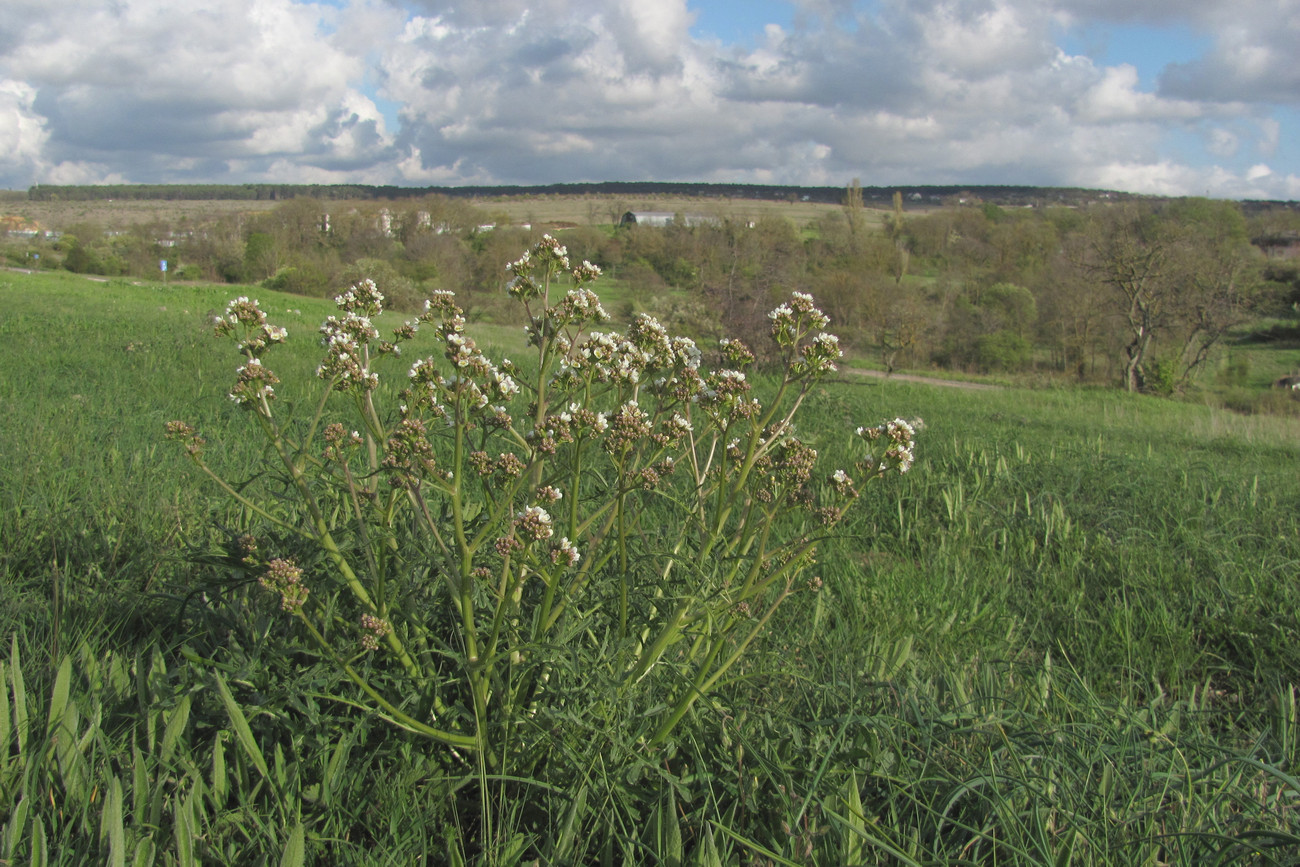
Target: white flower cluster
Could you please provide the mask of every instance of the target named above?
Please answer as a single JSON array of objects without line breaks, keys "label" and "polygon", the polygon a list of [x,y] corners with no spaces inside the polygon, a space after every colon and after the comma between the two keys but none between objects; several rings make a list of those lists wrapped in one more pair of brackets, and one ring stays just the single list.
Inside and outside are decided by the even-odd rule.
[{"label": "white flower cluster", "polygon": [[335,297],[334,301],[340,310],[349,313],[358,313],[368,316],[374,316],[382,312],[384,297],[373,280],[367,278],[351,287],[345,292]]},{"label": "white flower cluster", "polygon": [[241,326],[243,330],[243,338],[237,345],[238,350],[250,355],[260,352],[271,344],[284,343],[287,338],[287,331],[284,327],[270,325],[257,300],[251,300],[244,295],[229,302],[225,314],[214,318],[214,330],[219,336],[233,335]]},{"label": "white flower cluster", "polygon": [[768,314],[768,318],[772,321],[771,334],[776,343],[782,347],[792,347],[807,331],[824,328],[829,322],[829,318],[815,306],[813,297],[807,293],[793,292],[790,301],[780,305]]},{"label": "white flower cluster", "polygon": [[539,506],[528,506],[516,515],[515,523],[521,532],[528,540],[536,542],[551,538],[554,533],[552,519],[548,512]]},{"label": "white flower cluster", "polygon": [[567,537],[563,537],[552,547],[550,556],[552,563],[558,565],[562,564],[567,567],[571,568],[577,565],[580,560],[580,551]]},{"label": "white flower cluster", "polygon": [[592,321],[599,322],[606,322],[611,318],[601,304],[597,295],[589,289],[578,287],[569,291],[553,311],[559,318],[565,321],[583,323]]},{"label": "white flower cluster", "polygon": [[892,470],[905,473],[910,469],[914,461],[914,437],[919,420],[912,422],[898,418],[873,427],[857,427],[856,434],[872,445],[872,450],[862,463],[869,469],[882,475]]},{"label": "white flower cluster", "polygon": [[322,335],[322,342],[326,349],[326,354],[315,374],[322,379],[334,380],[336,390],[345,391],[357,386],[371,391],[378,386],[378,375],[369,370],[365,347],[380,335],[367,316],[350,310],[341,320],[333,316],[328,317],[319,330]]},{"label": "white flower cluster", "polygon": [[814,374],[819,374],[837,371],[835,361],[843,356],[843,352],[839,345],[839,340],[837,336],[822,332],[816,335],[809,343],[801,347],[802,360],[801,364],[805,370]]}]

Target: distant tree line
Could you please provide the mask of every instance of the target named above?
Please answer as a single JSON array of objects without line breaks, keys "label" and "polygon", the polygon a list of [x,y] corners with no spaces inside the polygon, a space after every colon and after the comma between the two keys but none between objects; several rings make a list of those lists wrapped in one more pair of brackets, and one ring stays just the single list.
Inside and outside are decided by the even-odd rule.
[{"label": "distant tree line", "polygon": [[[464,198],[486,198],[537,195],[663,196],[746,199],[768,201],[804,201],[839,204],[845,194],[843,187],[672,182],[602,182],[541,185],[485,185],[446,187],[415,187],[360,185],[242,184],[165,184],[33,185],[26,196],[33,201],[127,200],[225,200],[272,201],[309,198],[325,201],[419,199],[431,195]],[[1078,188],[1051,188],[1017,185],[944,186],[922,185],[906,187],[904,204],[918,203],[929,207],[953,199],[968,197],[1005,205],[1044,203],[1077,204],[1101,198],[1116,202],[1140,197],[1129,193]],[[865,201],[888,202],[900,187],[858,187]]]},{"label": "distant tree line", "polygon": [[[894,192],[883,220],[866,220],[866,190],[853,185],[836,193],[842,206],[803,226],[772,212],[755,222],[730,219],[677,221],[665,227],[588,225],[563,229],[561,236],[574,258],[593,260],[630,299],[620,314],[642,309],[706,343],[728,332],[762,347],[766,311],[792,290],[812,292],[833,318],[835,330],[852,349],[874,355],[886,369],[928,367],[985,372],[1035,371],[1087,381],[1113,382],[1135,391],[1178,392],[1210,368],[1230,332],[1252,316],[1278,316],[1294,338],[1300,329],[1300,213],[1287,207],[1248,212],[1237,203],[1204,199],[1107,201],[1086,207],[1007,208],[975,197],[922,214],[908,213],[902,191]],[[159,276],[159,259],[168,259],[171,278],[250,283],[304,295],[331,295],[365,276],[377,280],[395,306],[413,308],[433,288],[455,289],[472,316],[505,319],[504,268],[540,231],[514,226],[459,197],[433,194],[396,200],[292,198],[267,211],[195,221],[136,225],[124,231],[87,223],[70,225],[58,240],[7,241],[9,262],[108,275]]]}]

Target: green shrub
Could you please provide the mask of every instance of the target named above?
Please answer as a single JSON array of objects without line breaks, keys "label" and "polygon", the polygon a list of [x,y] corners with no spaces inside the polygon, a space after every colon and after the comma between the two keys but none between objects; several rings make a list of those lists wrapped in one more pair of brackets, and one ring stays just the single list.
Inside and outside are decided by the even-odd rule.
[{"label": "green shrub", "polygon": [[1016,371],[1025,368],[1032,359],[1032,346],[1027,339],[1010,330],[1001,330],[994,333],[981,336],[977,342],[977,359],[980,368],[985,371]]}]

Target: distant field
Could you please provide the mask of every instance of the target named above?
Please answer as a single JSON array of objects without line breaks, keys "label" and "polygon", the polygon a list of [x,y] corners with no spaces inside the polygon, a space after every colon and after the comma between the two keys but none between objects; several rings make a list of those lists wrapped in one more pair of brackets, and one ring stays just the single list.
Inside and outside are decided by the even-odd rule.
[{"label": "distant field", "polygon": [[[490,214],[505,213],[513,223],[567,222],[580,225],[609,224],[616,221],[626,211],[654,211],[746,220],[755,220],[765,217],[783,217],[800,226],[841,209],[838,205],[810,202],[780,202],[756,200],[658,196],[612,196],[520,196],[473,200],[474,204]],[[869,221],[878,225],[888,210],[866,210]]]},{"label": "distant field", "polygon": [[[486,220],[504,214],[511,223],[565,223],[577,225],[609,225],[627,211],[654,211],[755,220],[768,216],[781,216],[801,227],[840,206],[813,202],[778,202],[740,199],[640,196],[547,196],[539,195],[471,199],[471,203],[483,211]],[[113,228],[155,222],[173,224],[185,221],[201,222],[229,215],[263,213],[281,205],[283,201],[215,200],[192,201],[120,200],[52,202],[27,200],[14,197],[0,201],[0,216],[21,216],[52,230],[76,223],[96,223]],[[385,206],[381,200],[354,201],[342,200],[329,203],[329,210],[344,211],[351,207],[375,209]],[[888,211],[866,208],[867,221],[877,225]]]},{"label": "distant field", "polygon": [[0,215],[20,216],[35,221],[45,228],[56,229],[69,224],[81,222],[99,223],[107,227],[121,227],[155,222],[174,223],[182,221],[203,221],[240,213],[256,213],[269,210],[282,203],[274,201],[220,200],[192,201],[143,201],[121,200],[53,202],[52,201],[0,200]]}]

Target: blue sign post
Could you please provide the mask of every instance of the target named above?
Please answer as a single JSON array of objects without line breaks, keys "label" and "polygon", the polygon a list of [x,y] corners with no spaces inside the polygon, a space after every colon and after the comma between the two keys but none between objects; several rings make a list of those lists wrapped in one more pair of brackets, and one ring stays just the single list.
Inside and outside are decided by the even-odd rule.
[{"label": "blue sign post", "polygon": [[163,276],[163,281],[165,285],[166,283],[168,267],[168,261],[164,259],[160,261],[160,269]]}]

